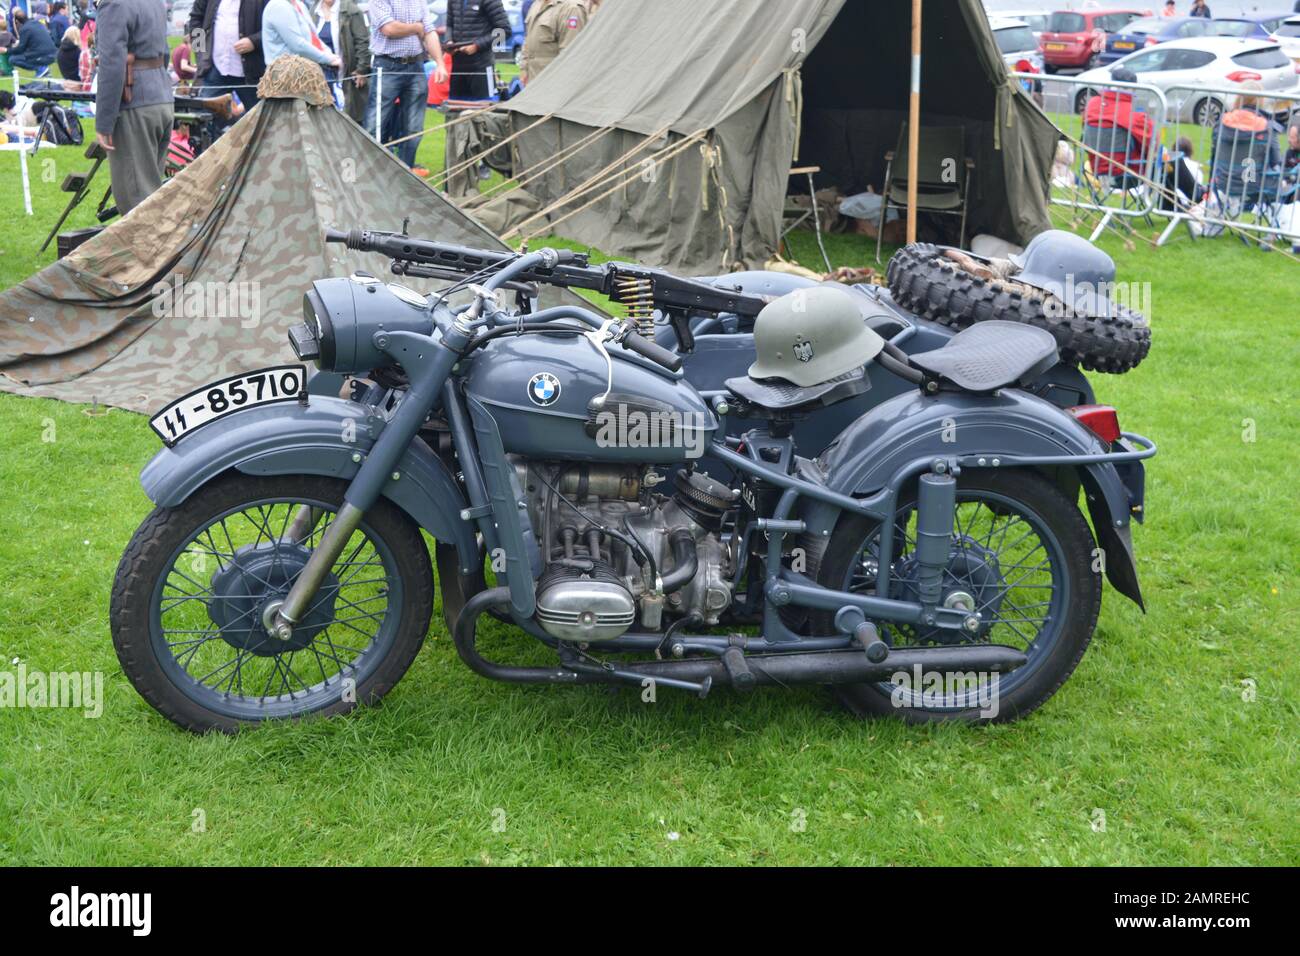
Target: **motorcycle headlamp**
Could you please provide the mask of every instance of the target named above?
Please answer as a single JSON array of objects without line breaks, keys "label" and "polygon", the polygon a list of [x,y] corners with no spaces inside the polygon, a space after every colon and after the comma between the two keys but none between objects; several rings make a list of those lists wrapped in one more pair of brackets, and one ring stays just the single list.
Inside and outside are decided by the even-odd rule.
[{"label": "motorcycle headlamp", "polygon": [[397,363],[376,347],[374,340],[378,333],[408,331],[429,336],[435,327],[433,312],[424,296],[399,286],[387,285],[368,275],[359,274],[346,278],[330,278],[315,281],[303,298],[303,323],[289,331],[290,344],[301,361],[315,361],[320,369],[345,374],[360,374],[372,369],[392,366]]}]

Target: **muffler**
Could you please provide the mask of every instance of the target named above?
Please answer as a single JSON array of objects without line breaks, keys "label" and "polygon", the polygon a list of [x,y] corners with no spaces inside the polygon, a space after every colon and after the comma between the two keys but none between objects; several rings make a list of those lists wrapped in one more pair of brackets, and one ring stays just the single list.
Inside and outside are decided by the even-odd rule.
[{"label": "muffler", "polygon": [[744,655],[741,661],[718,658],[633,662],[609,668],[582,663],[552,667],[520,667],[496,664],[480,656],[475,645],[476,618],[490,607],[509,603],[509,589],[497,588],[478,593],[466,603],[452,634],[460,658],[475,672],[492,679],[517,683],[577,684],[602,683],[638,683],[648,678],[663,686],[677,687],[704,695],[714,685],[734,685],[743,691],[755,686],[807,684],[845,684],[891,680],[896,674],[906,673],[911,680],[928,675],[1007,673],[1028,662],[1023,651],[1003,645],[968,645],[894,649],[882,661],[871,661],[862,649],[776,654]]}]

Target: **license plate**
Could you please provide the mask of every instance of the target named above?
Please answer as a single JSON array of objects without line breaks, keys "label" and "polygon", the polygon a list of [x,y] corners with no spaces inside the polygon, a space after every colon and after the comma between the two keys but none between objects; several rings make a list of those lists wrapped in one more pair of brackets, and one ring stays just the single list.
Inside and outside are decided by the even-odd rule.
[{"label": "license plate", "polygon": [[1049,43],[1051,42],[1045,44],[1045,49],[1053,51],[1064,51],[1066,48],[1066,44],[1062,43]]},{"label": "license plate", "polygon": [[173,402],[150,419],[150,425],[168,447],[199,428],[234,411],[281,402],[298,400],[306,391],[306,367],[296,364],[267,368],[224,379],[204,386]]},{"label": "license plate", "polygon": [[1136,48],[1136,44],[1132,42],[1117,41],[1113,45],[1115,49],[1132,50]]}]

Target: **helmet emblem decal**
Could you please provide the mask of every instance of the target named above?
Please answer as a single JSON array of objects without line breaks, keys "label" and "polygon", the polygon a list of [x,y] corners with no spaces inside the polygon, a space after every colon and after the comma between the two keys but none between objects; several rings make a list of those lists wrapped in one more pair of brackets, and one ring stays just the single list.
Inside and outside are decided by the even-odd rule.
[{"label": "helmet emblem decal", "polygon": [[814,356],[814,350],[811,341],[804,340],[795,343],[793,347],[793,355],[801,362],[808,363]]},{"label": "helmet emblem decal", "polygon": [[561,385],[558,379],[552,374],[548,372],[541,372],[534,375],[529,381],[527,389],[530,400],[538,406],[545,407],[552,405],[559,399],[561,392]]}]

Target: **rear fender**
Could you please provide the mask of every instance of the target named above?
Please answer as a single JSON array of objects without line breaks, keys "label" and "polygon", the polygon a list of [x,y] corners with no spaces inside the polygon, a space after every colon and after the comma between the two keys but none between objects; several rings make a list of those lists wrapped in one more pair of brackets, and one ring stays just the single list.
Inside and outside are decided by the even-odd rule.
[{"label": "rear fender", "polygon": [[[861,497],[909,479],[938,459],[952,462],[956,457],[982,456],[992,471],[1001,456],[1099,455],[1109,450],[1093,433],[1051,402],[1015,389],[1004,389],[989,397],[950,392],[927,398],[916,389],[887,401],[847,427],[813,464],[816,476],[835,492]],[[1124,464],[1124,477],[1113,463],[1098,463],[1042,469],[1075,501],[1081,483],[1111,584],[1142,607],[1129,529],[1132,516],[1141,513],[1141,462]],[[838,518],[838,508],[809,501],[802,516],[810,535],[826,541]]]},{"label": "rear fender", "polygon": [[[140,473],[146,495],[159,507],[176,507],[207,482],[232,468],[251,475],[310,474],[349,480],[356,474],[384,424],[372,407],[336,398],[312,395],[308,403],[278,404],[238,412],[215,421],[181,440],[175,447],[161,449]],[[481,555],[472,524],[460,516],[466,506],[460,490],[446,466],[423,442],[416,440],[409,447],[381,493],[436,539],[456,547],[463,574],[482,570]]]}]

